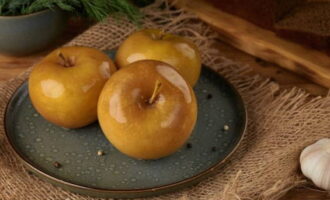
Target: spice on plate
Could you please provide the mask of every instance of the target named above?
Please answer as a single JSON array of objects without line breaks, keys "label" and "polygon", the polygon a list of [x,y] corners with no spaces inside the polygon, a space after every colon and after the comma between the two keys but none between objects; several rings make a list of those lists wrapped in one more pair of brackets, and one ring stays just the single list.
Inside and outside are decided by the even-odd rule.
[{"label": "spice on plate", "polygon": [[217,150],[215,146],[214,145],[211,149],[212,152],[215,152]]},{"label": "spice on plate", "polygon": [[103,156],[105,154],[104,151],[100,150],[98,150],[97,155],[99,156]]},{"label": "spice on plate", "polygon": [[54,167],[56,168],[60,168],[62,166],[59,162],[55,161],[53,164]]},{"label": "spice on plate", "polygon": [[187,143],[186,146],[187,150],[188,149],[192,148],[192,144],[191,143]]}]

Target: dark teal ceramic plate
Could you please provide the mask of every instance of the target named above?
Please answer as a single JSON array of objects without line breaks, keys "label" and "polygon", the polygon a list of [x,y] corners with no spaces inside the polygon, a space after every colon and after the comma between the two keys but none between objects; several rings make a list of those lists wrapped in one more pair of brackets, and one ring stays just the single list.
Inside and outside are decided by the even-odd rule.
[{"label": "dark teal ceramic plate", "polygon": [[[152,161],[136,160],[122,154],[113,147],[104,136],[98,124],[96,123],[84,128],[72,130],[62,128],[48,122],[37,113],[30,102],[27,83],[23,84],[14,94],[7,108],[5,120],[6,132],[9,141],[15,151],[31,171],[35,172],[40,177],[52,183],[74,192],[93,196],[104,197],[127,198],[143,197],[167,193],[197,183],[209,175],[224,162],[236,148],[241,140],[246,127],[246,112],[241,98],[234,88],[223,78],[208,68],[204,67],[199,81],[195,89],[198,102],[198,117],[197,124],[187,145],[183,146],[179,151],[172,155],[162,159]],[[97,156],[98,149],[104,151],[105,155]],[[60,168],[54,167],[54,162],[60,163]],[[228,125],[229,130],[224,130],[224,125]]]}]

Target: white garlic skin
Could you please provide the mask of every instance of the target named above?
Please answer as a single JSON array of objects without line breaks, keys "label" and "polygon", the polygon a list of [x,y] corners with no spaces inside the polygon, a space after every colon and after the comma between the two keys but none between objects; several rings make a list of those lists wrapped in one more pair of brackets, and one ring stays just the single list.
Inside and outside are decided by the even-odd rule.
[{"label": "white garlic skin", "polygon": [[327,190],[330,190],[330,139],[326,138],[324,138],[309,146],[305,148],[302,152],[300,156],[300,162],[302,173],[307,177],[312,180],[314,184],[320,188]]}]

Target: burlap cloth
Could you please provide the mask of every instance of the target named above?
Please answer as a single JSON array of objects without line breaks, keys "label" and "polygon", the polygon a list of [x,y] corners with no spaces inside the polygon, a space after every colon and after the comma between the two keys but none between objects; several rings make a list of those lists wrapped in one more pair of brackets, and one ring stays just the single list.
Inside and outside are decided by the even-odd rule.
[{"label": "burlap cloth", "polygon": [[[194,16],[181,10],[171,10],[166,3],[165,9],[159,9],[159,5],[164,2],[159,1],[144,9],[146,16],[143,21],[143,27],[161,28],[167,31],[189,37],[198,45],[201,51],[204,64],[211,67],[230,80],[236,87],[242,95],[248,110],[248,127],[246,135],[238,149],[218,173],[214,176],[194,187],[185,190],[159,197],[154,199],[220,199],[224,200],[241,199],[277,199],[284,193],[294,186],[305,183],[299,171],[298,157],[303,147],[321,138],[330,136],[330,96],[324,97],[314,97],[298,88],[282,91],[277,84],[262,77],[249,75],[249,68],[243,64],[236,63],[221,56],[221,53],[211,47],[217,35],[210,27],[199,20]],[[71,200],[75,199],[88,200],[93,198],[77,195],[63,190],[43,181],[28,173],[11,150],[4,137],[3,120],[4,110],[10,96],[15,90],[28,76],[29,70],[17,78],[0,85],[0,200],[39,200],[56,199]],[[93,47],[103,50],[116,48],[125,38],[138,28],[127,21],[116,21],[108,19],[92,27],[84,33],[73,40],[67,45],[81,45]]]}]

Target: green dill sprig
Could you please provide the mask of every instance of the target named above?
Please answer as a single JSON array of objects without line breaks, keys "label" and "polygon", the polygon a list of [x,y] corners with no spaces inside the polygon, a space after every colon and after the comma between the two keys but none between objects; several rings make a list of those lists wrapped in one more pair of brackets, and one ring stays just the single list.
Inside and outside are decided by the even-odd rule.
[{"label": "green dill sprig", "polygon": [[0,0],[0,15],[5,16],[25,15],[40,11],[46,9],[51,9],[58,8],[62,10],[67,11],[74,14],[79,16],[83,16],[95,20],[100,21],[110,15],[122,17],[126,17],[135,22],[136,22],[140,19],[142,15],[137,8],[133,5],[127,0]]}]

